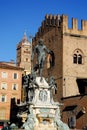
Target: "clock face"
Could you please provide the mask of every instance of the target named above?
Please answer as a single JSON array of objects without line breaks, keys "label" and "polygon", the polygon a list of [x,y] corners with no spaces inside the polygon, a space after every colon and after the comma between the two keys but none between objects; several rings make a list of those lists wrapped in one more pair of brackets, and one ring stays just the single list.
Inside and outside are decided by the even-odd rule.
[{"label": "clock face", "polygon": [[44,103],[47,99],[47,91],[45,90],[40,90],[39,95],[39,100],[43,101]]}]

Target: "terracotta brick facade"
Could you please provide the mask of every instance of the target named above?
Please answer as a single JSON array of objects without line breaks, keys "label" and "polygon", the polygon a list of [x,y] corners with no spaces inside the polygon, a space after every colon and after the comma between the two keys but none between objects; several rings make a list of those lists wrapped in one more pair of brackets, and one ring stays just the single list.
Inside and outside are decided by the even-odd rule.
[{"label": "terracotta brick facade", "polygon": [[3,62],[5,63],[0,62],[0,121],[10,121],[10,117],[11,103],[11,99],[14,98],[15,98],[16,104],[19,99],[21,102],[21,98],[22,84],[22,78],[23,68],[17,67],[15,65],[7,63]]}]

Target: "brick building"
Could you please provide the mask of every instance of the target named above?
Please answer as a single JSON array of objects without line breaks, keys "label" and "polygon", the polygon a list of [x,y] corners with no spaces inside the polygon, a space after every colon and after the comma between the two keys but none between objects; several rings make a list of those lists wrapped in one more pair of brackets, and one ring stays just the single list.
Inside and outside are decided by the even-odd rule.
[{"label": "brick building", "polygon": [[50,77],[51,75],[55,76],[55,78],[57,85],[58,88],[56,93],[54,95],[54,100],[60,102],[65,104],[61,107],[62,113],[62,120],[63,120],[68,123],[71,128],[73,128],[75,127],[79,129],[84,127],[85,125],[86,127],[87,119],[87,113],[86,115],[87,109],[87,101],[86,103],[87,97],[87,22],[86,20],[82,20],[81,23],[81,29],[78,29],[78,19],[72,18],[72,26],[70,29],[68,26],[68,16],[62,15],[46,15],[45,18],[46,19],[42,21],[42,24],[35,36],[35,38],[33,40],[33,48],[37,42],[39,38],[43,38],[44,40],[45,45],[51,50],[52,54],[53,55],[47,56],[47,59],[44,70],[44,76],[46,77]]},{"label": "brick building", "polygon": [[0,62],[0,122],[5,121],[9,121],[10,119],[11,103],[11,99],[15,99],[15,102],[18,103],[21,101],[21,97],[22,83],[22,78],[23,68],[18,67],[12,62]]},{"label": "brick building", "polygon": [[31,71],[31,47],[30,42],[29,42],[27,37],[25,32],[23,39],[17,44],[17,55],[16,60],[17,66],[24,68],[24,70],[25,74],[29,74]]}]

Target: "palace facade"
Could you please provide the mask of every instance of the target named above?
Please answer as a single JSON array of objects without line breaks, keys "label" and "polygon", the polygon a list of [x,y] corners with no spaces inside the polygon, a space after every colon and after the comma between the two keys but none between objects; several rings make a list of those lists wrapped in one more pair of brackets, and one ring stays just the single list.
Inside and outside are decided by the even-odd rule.
[{"label": "palace facade", "polygon": [[86,115],[87,109],[87,61],[87,20],[82,20],[81,23],[81,29],[78,29],[78,19],[74,18],[72,18],[72,26],[70,29],[68,26],[68,16],[64,15],[49,15],[47,14],[42,22],[41,27],[39,27],[38,31],[35,36],[33,40],[33,47],[35,46],[38,41],[39,38],[43,38],[44,40],[45,45],[50,49],[52,53],[51,56],[47,55],[47,58],[44,71],[44,76],[49,78],[51,75],[55,77],[55,80],[57,84],[57,92],[54,93],[54,100],[65,104],[61,107],[62,113],[62,120],[69,124],[70,128],[75,128],[75,127],[79,129],[84,127],[85,125],[86,127],[87,119],[87,113]]}]

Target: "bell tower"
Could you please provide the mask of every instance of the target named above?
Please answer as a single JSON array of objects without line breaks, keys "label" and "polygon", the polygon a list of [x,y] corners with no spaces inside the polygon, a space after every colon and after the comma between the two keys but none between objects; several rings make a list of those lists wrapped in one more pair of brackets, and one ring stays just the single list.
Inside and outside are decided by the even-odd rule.
[{"label": "bell tower", "polygon": [[27,74],[29,74],[31,71],[31,46],[30,42],[29,42],[27,37],[25,32],[23,38],[17,45],[17,49],[15,50],[17,50],[17,54],[16,61],[17,66],[24,68],[24,72]]}]

